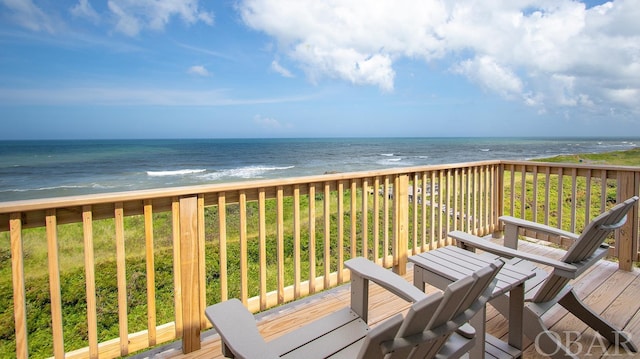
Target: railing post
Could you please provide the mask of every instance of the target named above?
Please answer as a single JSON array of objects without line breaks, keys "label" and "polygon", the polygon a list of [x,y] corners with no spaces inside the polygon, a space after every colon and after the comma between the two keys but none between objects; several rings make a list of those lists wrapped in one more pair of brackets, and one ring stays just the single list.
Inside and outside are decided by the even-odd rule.
[{"label": "railing post", "polygon": [[[627,222],[621,227],[616,236],[616,245],[618,249],[619,269],[628,271],[632,271],[634,259],[636,260],[638,249],[638,206],[637,204],[632,207],[627,216]],[[618,171],[618,194],[617,201],[620,202],[638,194],[639,186],[639,179],[640,175],[630,171]]]},{"label": "railing post", "polygon": [[394,228],[393,252],[394,262],[393,271],[401,275],[405,274],[408,261],[408,240],[409,206],[408,193],[409,179],[408,175],[404,174],[396,178],[394,186]]},{"label": "railing post", "polygon": [[26,297],[24,271],[24,257],[22,233],[22,224],[21,213],[12,213],[10,216],[10,240],[12,273],[13,293],[14,307],[14,316],[16,343],[16,358],[20,359],[24,359],[28,358],[27,332],[26,309]]},{"label": "railing post", "polygon": [[182,310],[183,328],[182,347],[183,353],[190,353],[200,349],[201,345],[200,341],[201,319],[204,303],[200,303],[201,298],[200,291],[200,266],[199,261],[200,257],[199,253],[201,249],[198,234],[198,196],[181,197],[179,201],[180,209],[180,268],[182,300]]}]

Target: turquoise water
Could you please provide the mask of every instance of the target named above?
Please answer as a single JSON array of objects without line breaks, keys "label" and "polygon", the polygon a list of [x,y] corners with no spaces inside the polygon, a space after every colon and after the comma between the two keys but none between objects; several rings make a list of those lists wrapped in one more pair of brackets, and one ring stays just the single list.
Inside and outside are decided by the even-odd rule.
[{"label": "turquoise water", "polygon": [[385,168],[462,162],[493,159],[529,159],[563,154],[603,152],[633,148],[640,143],[640,138],[334,138],[330,139],[213,139],[191,140],[94,140],[72,141],[0,141],[0,201],[5,201],[178,186],[260,179],[316,175],[334,171],[341,172],[361,171]]}]

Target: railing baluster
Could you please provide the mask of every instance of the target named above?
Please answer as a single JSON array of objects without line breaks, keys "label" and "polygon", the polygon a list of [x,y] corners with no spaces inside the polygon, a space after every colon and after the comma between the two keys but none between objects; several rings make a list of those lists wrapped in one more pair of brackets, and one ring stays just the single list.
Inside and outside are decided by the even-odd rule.
[{"label": "railing baluster", "polygon": [[374,193],[373,191],[374,198],[373,207],[373,247],[374,245],[373,252],[374,252],[373,257],[374,262],[378,263],[380,258],[379,255],[379,247],[380,235],[379,237],[380,229],[380,197],[379,193],[380,185],[380,178],[375,176],[374,183]]},{"label": "railing baluster", "polygon": [[545,187],[544,208],[545,208],[544,215],[544,224],[549,225],[550,203],[550,189],[551,185],[550,184],[551,178],[550,167],[546,167],[545,170]]},{"label": "railing baluster", "polygon": [[247,206],[246,191],[239,191],[239,237],[240,243],[239,247],[240,265],[240,298],[243,304],[247,305],[248,301],[248,265],[247,250],[248,252],[247,244]]},{"label": "railing baluster", "polygon": [[308,190],[309,192],[309,213],[308,211],[309,225],[309,293],[312,294],[316,292],[316,209],[315,205],[316,201],[316,189],[315,184],[309,184]]},{"label": "railing baluster", "polygon": [[95,279],[95,266],[93,240],[93,221],[92,208],[89,204],[83,207],[83,223],[84,245],[84,256],[87,308],[87,325],[89,344],[89,354],[90,358],[98,358],[99,354],[98,347],[97,322],[97,309]]},{"label": "railing baluster", "polygon": [[481,203],[481,220],[482,226],[480,234],[485,235],[488,231],[489,226],[488,224],[491,217],[490,199],[491,195],[487,192],[491,182],[490,179],[490,171],[488,170],[488,166],[482,165],[484,166],[480,166],[481,176],[481,192],[480,192],[482,200]]},{"label": "railing baluster", "polygon": [[293,217],[293,240],[294,254],[293,252],[294,278],[294,299],[300,298],[301,294],[301,229],[300,206],[300,190],[299,185],[294,185],[293,196]]},{"label": "railing baluster", "polygon": [[116,238],[117,288],[118,313],[119,323],[120,351],[121,356],[125,356],[129,354],[128,345],[127,295],[126,266],[125,237],[124,239],[124,211],[122,202],[115,203],[115,224]]},{"label": "railing baluster", "polygon": [[409,178],[407,174],[396,177],[395,182],[396,185],[394,189],[394,230],[394,238],[393,252],[392,254],[394,258],[394,271],[401,275],[405,274],[408,261],[408,223],[409,219],[408,210],[408,194]]},{"label": "railing baluster", "polygon": [[492,225],[495,219],[494,200],[495,197],[493,193],[494,189],[493,187],[495,182],[493,176],[494,170],[493,166],[485,165],[485,187],[483,191],[483,194],[485,198],[485,213],[484,230],[483,234],[490,234],[492,231]]},{"label": "railing baluster", "polygon": [[444,182],[443,178],[443,171],[439,169],[438,174],[438,202],[437,211],[438,215],[437,230],[438,247],[444,246],[446,238],[443,238],[443,212],[445,209],[443,206],[443,191],[445,191],[443,183]]},{"label": "railing baluster", "polygon": [[337,196],[337,238],[338,236],[337,251],[338,256],[337,265],[337,277],[340,284],[344,282],[343,274],[344,264],[343,266],[344,260],[344,185],[342,181],[338,181]]},{"label": "railing baluster", "polygon": [[459,169],[455,168],[453,171],[453,213],[451,214],[453,225],[452,230],[458,230],[458,226],[460,221],[460,215],[459,210],[460,212],[459,204],[461,187],[460,186],[460,176]]},{"label": "railing baluster", "polygon": [[389,197],[391,194],[390,190],[389,177],[385,175],[384,182],[384,186],[383,195],[384,193],[383,202],[383,246],[382,255],[383,265],[386,269],[391,266],[388,262],[389,240],[389,210],[390,206],[389,201]]},{"label": "railing baluster", "polygon": [[324,268],[324,282],[323,289],[326,289],[330,287],[330,272],[331,274],[330,265],[331,261],[330,254],[330,245],[331,239],[330,230],[331,208],[330,203],[331,201],[330,184],[329,182],[324,182],[324,195],[323,199],[324,209],[323,215],[324,223],[324,250],[323,254]]},{"label": "railing baluster", "polygon": [[497,165],[489,165],[490,171],[490,179],[488,192],[489,192],[488,196],[490,200],[491,214],[489,221],[489,232],[494,234],[497,230],[498,226],[498,218],[500,209],[498,209],[498,192],[500,187],[498,178],[499,176],[499,169]]},{"label": "railing baluster", "polygon": [[533,198],[532,207],[532,221],[536,222],[537,220],[538,198],[538,166],[534,165],[533,168],[532,173],[533,177],[532,186],[533,193],[532,194]]},{"label": "railing baluster", "polygon": [[466,167],[463,171],[464,180],[463,184],[465,193],[465,203],[464,208],[465,206],[464,214],[465,218],[464,219],[464,230],[468,232],[472,232],[472,222],[471,199],[473,194],[471,184],[472,186],[471,175],[471,169]]},{"label": "railing baluster", "polygon": [[394,175],[393,179],[393,197],[391,201],[392,208],[391,215],[391,225],[392,231],[389,243],[391,247],[391,261],[394,271],[398,266],[398,260],[399,256],[398,252],[399,248],[398,244],[399,242],[399,221],[400,219],[398,215],[399,213],[400,204],[399,200],[400,196],[400,190],[399,177]]},{"label": "railing baluster", "polygon": [[460,193],[459,197],[459,208],[457,216],[458,221],[459,225],[459,230],[466,231],[466,227],[465,223],[466,219],[466,198],[467,194],[466,187],[466,173],[465,169],[460,169],[458,173],[458,179],[459,185],[458,185]]},{"label": "railing baluster", "polygon": [[591,215],[592,199],[591,194],[592,196],[592,173],[591,169],[588,169],[587,172],[586,177],[585,200],[586,204],[585,209],[584,223],[588,223],[590,221]]},{"label": "railing baluster", "polygon": [[557,221],[557,228],[562,228],[563,218],[564,196],[564,176],[563,169],[559,168],[558,180],[557,199],[557,213],[556,217]]},{"label": "railing baluster", "polygon": [[607,172],[606,170],[602,170],[601,177],[601,191],[600,212],[604,212],[606,210],[607,196],[607,183],[608,179]]},{"label": "railing baluster", "polygon": [[226,214],[226,196],[225,192],[220,192],[218,195],[218,199],[217,206],[218,204],[219,248],[219,271],[220,291],[221,301],[226,301],[228,298],[228,269],[227,246]]},{"label": "railing baluster", "polygon": [[520,172],[521,182],[521,187],[520,192],[521,190],[520,202],[519,207],[520,205],[520,218],[525,219],[526,217],[526,204],[527,200],[526,185],[526,176],[527,178],[526,166],[522,166],[521,173]]},{"label": "railing baluster", "polygon": [[413,220],[412,231],[412,249],[411,253],[416,255],[419,251],[418,236],[418,217],[419,213],[418,208],[419,198],[419,178],[417,172],[413,174],[412,185],[411,183],[412,189],[411,193],[412,199],[412,203],[413,215],[412,222]]},{"label": "railing baluster", "polygon": [[59,257],[56,209],[47,209],[46,215],[47,251],[48,259],[49,285],[50,286],[53,346],[55,358],[64,358],[64,338],[63,329],[62,306],[60,280]]},{"label": "railing baluster", "polygon": [[265,188],[260,188],[258,192],[258,205],[259,227],[259,283],[260,310],[267,310],[267,279],[266,242],[266,205],[265,201],[266,197]]},{"label": "railing baluster", "polygon": [[510,215],[512,216],[516,216],[515,209],[515,175],[516,177],[515,165],[511,164],[509,167],[510,181]]},{"label": "railing baluster", "polygon": [[[361,229],[362,237],[362,256],[366,258],[371,258],[368,253],[369,249],[368,243],[369,239],[368,233],[369,231],[368,217],[369,209],[369,183],[367,179],[363,179],[362,186],[362,198],[361,211],[362,215],[361,220],[362,231]],[[374,190],[374,196],[377,195]]]},{"label": "railing baluster", "polygon": [[428,180],[426,171],[422,172],[421,192],[420,196],[421,200],[421,239],[420,241],[421,245],[420,251],[423,252],[429,249],[427,243],[428,239],[427,234],[427,201],[426,197],[427,189],[427,184]]},{"label": "railing baluster", "polygon": [[430,174],[431,178],[430,178],[429,182],[431,197],[429,200],[429,211],[431,215],[431,221],[429,224],[431,231],[429,241],[429,249],[436,249],[439,245],[438,240],[436,236],[436,211],[437,211],[435,199],[439,196],[436,192],[436,171],[431,171]]},{"label": "railing baluster", "polygon": [[278,304],[283,304],[285,301],[285,297],[284,290],[285,286],[284,265],[284,221],[283,217],[284,213],[283,196],[283,186],[278,186],[276,191],[277,201],[277,266],[277,282]]},{"label": "railing baluster", "polygon": [[[357,193],[357,183],[352,180],[350,190],[350,225],[351,223],[350,232],[350,258],[353,258],[357,256]],[[366,196],[364,188],[362,194],[365,198]]]},{"label": "railing baluster", "polygon": [[11,213],[9,228],[10,226],[12,275],[13,287],[14,315],[16,342],[16,357],[19,359],[28,359],[27,317],[26,319],[26,299],[24,269],[24,254],[22,236],[22,224],[21,213]]},{"label": "railing baluster", "polygon": [[571,213],[570,232],[576,232],[576,209],[578,205],[577,190],[577,169],[573,167],[571,175],[571,200],[572,204],[571,209]]},{"label": "railing baluster", "polygon": [[[480,231],[479,229],[481,225],[480,219],[481,217],[480,213],[481,195],[480,191],[483,189],[480,186],[480,174],[479,169],[476,165],[473,169],[473,190],[474,194],[473,207],[473,211],[474,225],[472,233],[475,235],[479,235]],[[510,202],[513,203],[513,201]]]},{"label": "railing baluster", "polygon": [[485,206],[486,202],[486,197],[484,192],[485,188],[485,172],[483,167],[479,165],[478,170],[478,223],[477,234],[481,236],[484,235]]},{"label": "railing baluster", "polygon": [[488,165],[484,165],[484,176],[485,180],[484,184],[483,195],[485,199],[485,218],[483,224],[484,228],[482,234],[484,235],[492,233],[493,208],[493,198],[492,187],[493,183],[492,172],[492,167]]},{"label": "railing baluster", "polygon": [[451,245],[451,238],[445,235],[451,231],[451,226],[452,206],[451,199],[452,195],[451,170],[445,170],[446,192],[446,197],[445,199],[446,203],[443,209],[443,213],[445,220],[445,228],[444,237],[445,245]]},{"label": "railing baluster", "polygon": [[154,249],[153,212],[152,200],[144,200],[145,243],[146,263],[146,278],[147,300],[147,310],[148,344],[150,347],[155,346],[157,342],[156,319],[156,307],[155,284],[155,266],[154,262],[155,256]]}]

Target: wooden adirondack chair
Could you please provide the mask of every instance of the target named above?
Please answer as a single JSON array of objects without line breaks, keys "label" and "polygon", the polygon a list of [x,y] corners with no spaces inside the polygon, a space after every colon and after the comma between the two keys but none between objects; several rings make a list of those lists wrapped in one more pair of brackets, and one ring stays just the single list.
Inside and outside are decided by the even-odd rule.
[{"label": "wooden adirondack chair", "polygon": [[[594,312],[579,299],[569,284],[570,280],[574,279],[607,254],[608,246],[604,241],[608,234],[622,226],[626,221],[628,212],[639,199],[636,195],[601,214],[590,222],[580,235],[544,225],[508,216],[499,217],[505,224],[504,247],[487,240],[459,231],[450,232],[449,236],[455,239],[459,247],[478,249],[517,261],[525,260],[552,267],[553,271],[549,273],[532,265],[532,270],[536,271],[536,276],[525,282],[524,334],[531,340],[535,341],[544,352],[550,354],[555,358],[579,358],[562,344],[560,339],[548,330],[541,319],[542,315],[557,303],[561,305],[612,343],[616,343],[630,351],[637,352],[637,348],[628,336]],[[523,252],[516,250],[520,229],[572,239],[573,243],[560,260]],[[490,303],[504,315],[508,317],[505,296],[497,298]]]},{"label": "wooden adirondack chair", "polygon": [[[475,332],[466,322],[484,307],[495,285],[494,277],[504,263],[499,260],[452,284],[444,291],[427,295],[394,273],[363,258],[354,258],[344,263],[351,271],[351,306],[338,311],[266,343],[257,329],[255,319],[239,300],[233,299],[207,307],[205,313],[221,337],[223,355],[228,357],[251,358],[443,358],[457,358],[469,351],[475,342]],[[369,281],[373,281],[399,297],[412,303],[405,317],[398,314],[372,328],[368,327],[367,322]]]}]

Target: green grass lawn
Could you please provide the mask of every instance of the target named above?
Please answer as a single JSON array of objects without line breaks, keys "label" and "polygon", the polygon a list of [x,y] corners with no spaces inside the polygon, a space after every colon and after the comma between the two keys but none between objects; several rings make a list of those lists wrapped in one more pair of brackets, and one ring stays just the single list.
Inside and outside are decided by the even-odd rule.
[{"label": "green grass lawn", "polygon": [[565,155],[542,159],[536,159],[536,161],[560,163],[580,163],[598,165],[609,165],[632,166],[640,166],[640,148],[635,148],[624,151],[619,151],[591,154],[583,154]]}]

